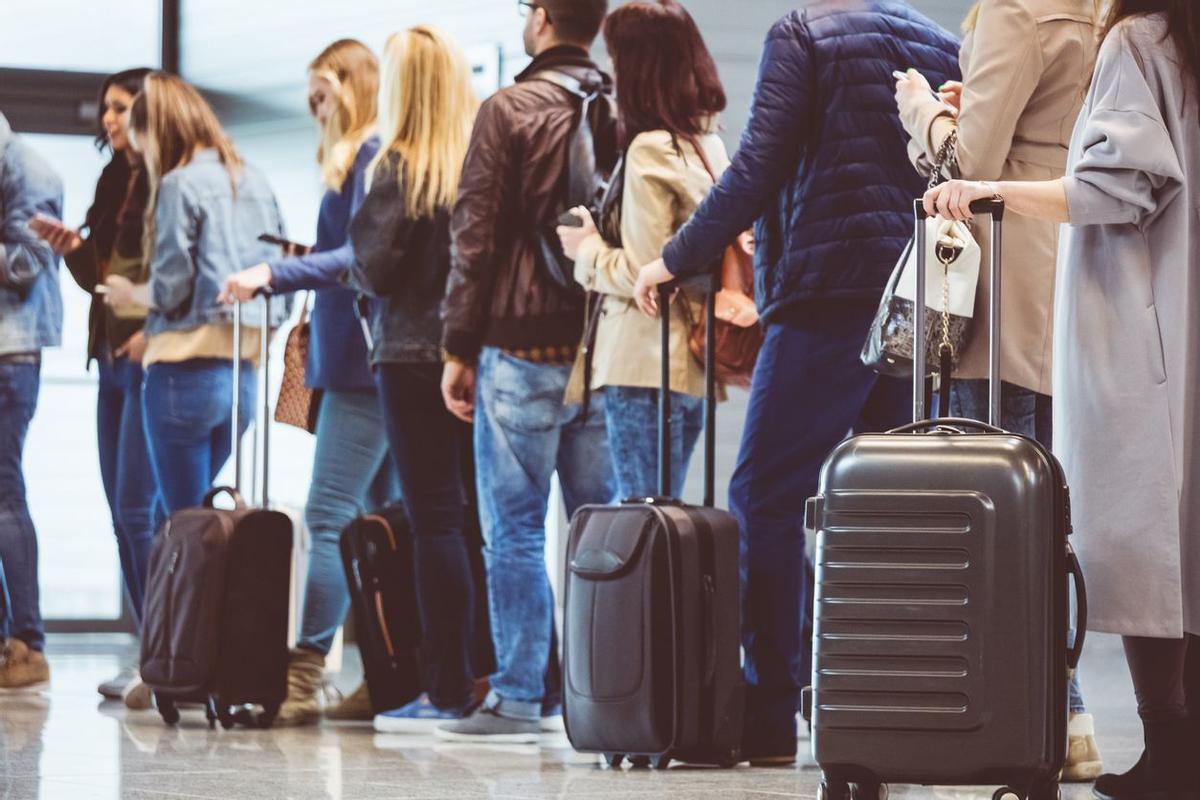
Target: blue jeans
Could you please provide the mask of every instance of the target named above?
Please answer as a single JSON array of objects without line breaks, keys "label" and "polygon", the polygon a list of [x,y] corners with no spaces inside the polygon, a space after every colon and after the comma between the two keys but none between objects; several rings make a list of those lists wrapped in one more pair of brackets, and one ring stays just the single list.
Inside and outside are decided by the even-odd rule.
[{"label": "blue jeans", "polygon": [[480,513],[486,544],[490,612],[498,669],[492,677],[488,705],[504,716],[535,721],[540,715],[553,632],[553,599],[545,562],[545,524],[552,475],[557,471],[569,515],[582,505],[614,502],[615,485],[604,422],[602,393],[593,397],[593,413],[583,422],[581,406],[564,406],[563,400],[571,367],[526,362],[494,348],[483,349],[478,368],[474,439]]},{"label": "blue jeans", "polygon": [[0,561],[3,565],[11,604],[11,622],[10,635],[25,642],[31,649],[41,651],[44,646],[44,629],[40,611],[38,579],[38,542],[27,504],[22,459],[25,439],[36,408],[40,384],[40,362],[20,363],[0,360]]},{"label": "blue jeans", "polygon": [[[153,470],[168,514],[199,506],[231,453],[232,439],[232,391],[233,365],[231,361],[219,359],[194,359],[177,363],[156,363],[147,368],[143,388],[143,413]],[[249,362],[241,362],[239,433],[244,433],[254,412],[256,391],[255,371]]]},{"label": "blue jeans", "polygon": [[141,365],[128,358],[99,358],[99,391],[97,401],[97,437],[102,481],[112,517],[124,583],[136,620],[140,621],[149,557],[157,524],[161,516],[157,485],[151,466],[143,420],[142,399],[143,372]]},{"label": "blue jeans", "polygon": [[[615,471],[619,498],[652,497],[662,494],[658,468],[659,428],[659,389],[635,387],[609,386],[605,388],[605,413],[609,446]],[[682,496],[690,460],[703,427],[704,417],[704,399],[671,391],[671,462],[670,496],[678,498]]]},{"label": "blue jeans", "polygon": [[880,377],[862,364],[858,356],[875,312],[873,305],[831,302],[823,306],[811,305],[792,322],[768,324],[752,383],[748,414],[730,493],[730,507],[742,531],[743,639],[747,688],[746,747],[771,747],[795,740],[800,691],[811,681],[811,649],[803,635],[809,585],[804,522],[806,500],[817,493],[820,469],[829,453],[850,432],[882,431],[908,422],[911,414],[911,386],[905,381]]},{"label": "blue jeans", "polygon": [[473,703],[472,641],[475,629],[475,589],[465,536],[468,510],[475,515],[475,505],[469,504],[463,482],[471,474],[465,461],[471,457],[472,427],[447,412],[440,388],[441,364],[384,363],[376,369],[388,437],[412,527],[416,586],[423,640],[425,688],[433,705],[443,709],[460,709]]},{"label": "blue jeans", "polygon": [[399,497],[399,489],[389,457],[380,405],[376,392],[328,390],[323,393],[318,417],[312,475],[304,517],[311,539],[302,621],[297,646],[327,655],[338,628],[344,621],[350,602],[340,551],[341,533],[351,521],[365,511],[381,509]]},{"label": "blue jeans", "polygon": [[[1005,381],[1001,386],[1000,426],[1011,432],[1031,437],[1049,449],[1052,445],[1052,398]],[[984,421],[988,421],[990,398],[987,380],[955,380],[951,388],[951,414],[955,416]],[[1087,713],[1077,670],[1072,675],[1069,684],[1069,708],[1071,713]],[[1068,631],[1068,644],[1072,647],[1076,634],[1075,629]],[[1072,593],[1072,607],[1075,598]]]}]

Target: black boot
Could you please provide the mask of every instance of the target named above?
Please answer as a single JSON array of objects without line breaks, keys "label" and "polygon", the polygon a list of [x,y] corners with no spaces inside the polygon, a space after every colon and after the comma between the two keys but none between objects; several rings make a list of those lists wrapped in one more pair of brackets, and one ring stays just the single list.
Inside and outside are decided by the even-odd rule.
[{"label": "black boot", "polygon": [[1140,760],[1132,769],[1122,775],[1104,774],[1094,783],[1094,794],[1106,800],[1190,800],[1195,796],[1190,793],[1187,774],[1192,764],[1189,719],[1143,719],[1145,749]]}]

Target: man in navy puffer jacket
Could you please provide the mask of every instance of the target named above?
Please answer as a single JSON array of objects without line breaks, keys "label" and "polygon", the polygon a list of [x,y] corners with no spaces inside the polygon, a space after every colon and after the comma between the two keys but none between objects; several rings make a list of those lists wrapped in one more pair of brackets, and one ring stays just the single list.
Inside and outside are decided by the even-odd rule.
[{"label": "man in navy puffer jacket", "polygon": [[882,430],[907,422],[912,393],[908,382],[879,378],[858,357],[884,287],[913,229],[912,204],[925,187],[906,157],[906,138],[895,112],[893,71],[917,68],[936,86],[959,77],[956,39],[903,2],[828,1],[792,12],[773,27],[766,40],[751,117],[731,166],[663,254],[663,261],[646,266],[639,281],[640,304],[647,309],[656,283],[709,270],[724,248],[756,220],[756,299],[767,333],[753,380],[749,413],[729,500],[744,537],[746,679],[748,684],[744,755],[754,763],[790,763],[796,755],[795,715],[801,688],[808,683],[812,655],[801,636],[805,591],[804,504],[816,491],[821,462],[848,431]]}]

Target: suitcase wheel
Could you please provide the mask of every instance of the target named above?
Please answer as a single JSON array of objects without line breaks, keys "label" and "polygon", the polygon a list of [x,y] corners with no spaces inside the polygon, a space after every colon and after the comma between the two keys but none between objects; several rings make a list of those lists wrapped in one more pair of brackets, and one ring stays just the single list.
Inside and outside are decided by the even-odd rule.
[{"label": "suitcase wheel", "polygon": [[165,724],[173,726],[177,724],[180,720],[180,714],[173,699],[156,694],[155,701],[161,717]]},{"label": "suitcase wheel", "polygon": [[858,782],[850,785],[850,795],[853,800],[887,800],[889,793],[888,785],[878,782]]},{"label": "suitcase wheel", "polygon": [[259,729],[268,729],[272,727],[278,715],[281,705],[277,703],[264,706],[262,713],[257,716],[256,722]]},{"label": "suitcase wheel", "polygon": [[625,755],[620,753],[606,753],[604,756],[606,763],[612,768],[619,768],[624,761]]},{"label": "suitcase wheel", "polygon": [[817,800],[850,800],[850,787],[847,782],[832,778],[824,775],[818,787]]},{"label": "suitcase wheel", "polygon": [[236,722],[233,714],[230,709],[224,707],[218,711],[218,718],[221,725],[224,730],[230,730],[235,726]]},{"label": "suitcase wheel", "polygon": [[630,763],[633,768],[644,769],[650,767],[651,763],[651,758],[648,756],[631,756],[629,759]]},{"label": "suitcase wheel", "polygon": [[662,755],[660,756],[656,756],[651,759],[651,764],[654,770],[667,770],[672,762],[672,757],[669,755]]}]

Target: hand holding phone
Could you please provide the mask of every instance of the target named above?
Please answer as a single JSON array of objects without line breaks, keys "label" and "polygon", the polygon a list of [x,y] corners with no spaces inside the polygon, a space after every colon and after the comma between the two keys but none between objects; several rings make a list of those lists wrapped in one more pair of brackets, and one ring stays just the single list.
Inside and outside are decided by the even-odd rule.
[{"label": "hand holding phone", "polygon": [[313,248],[307,245],[303,245],[268,233],[264,233],[257,237],[259,241],[270,244],[276,245],[282,248],[285,256],[290,257],[307,255],[311,253]]},{"label": "hand holding phone", "polygon": [[82,243],[82,238],[79,231],[69,227],[61,220],[38,213],[27,222],[28,229],[45,242],[59,255],[71,253],[80,247]]},{"label": "hand holding phone", "polygon": [[906,71],[894,70],[892,74],[896,80],[909,80],[909,75]]}]

